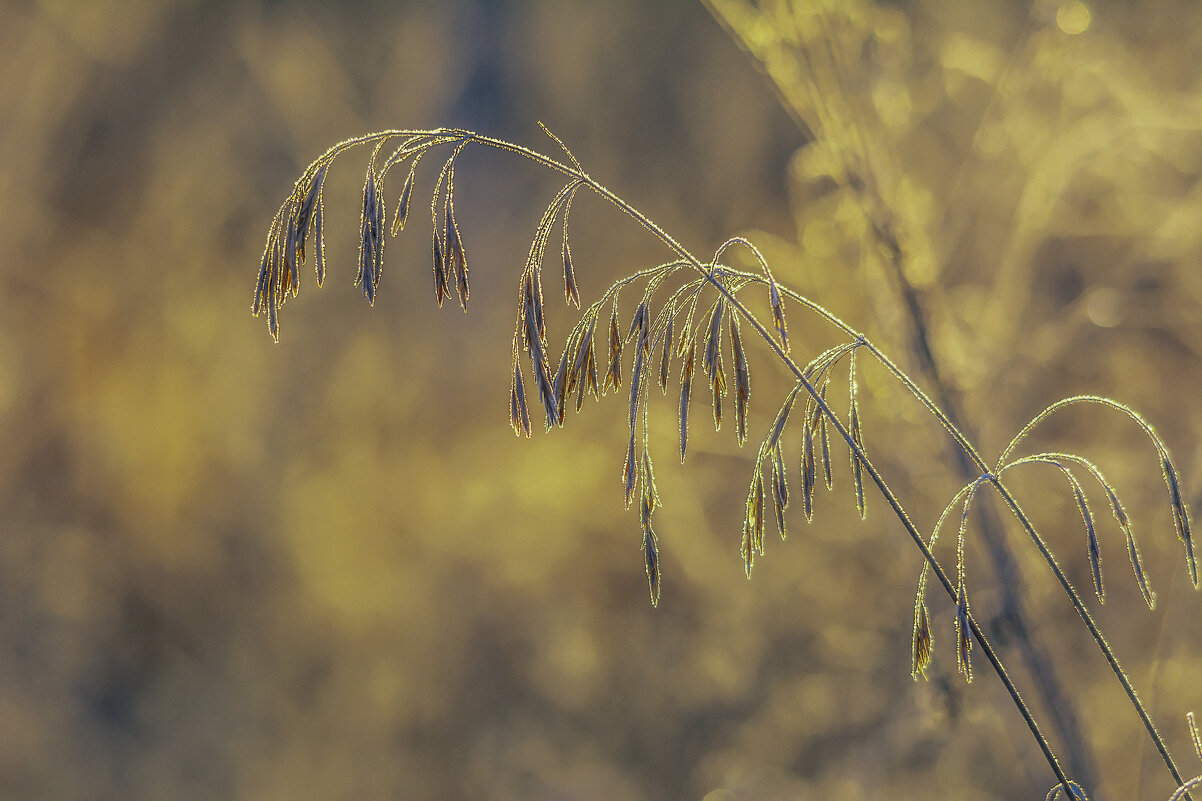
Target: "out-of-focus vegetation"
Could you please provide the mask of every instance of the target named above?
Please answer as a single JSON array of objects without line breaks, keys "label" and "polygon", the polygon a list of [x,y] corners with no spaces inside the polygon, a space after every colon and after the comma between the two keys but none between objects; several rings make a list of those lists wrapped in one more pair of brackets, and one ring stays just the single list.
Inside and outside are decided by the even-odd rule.
[{"label": "out-of-focus vegetation", "polygon": [[[7,798],[708,798],[1022,798],[1048,789],[1047,769],[995,681],[957,682],[948,605],[935,601],[936,653],[929,683],[909,681],[910,613],[919,557],[875,498],[859,523],[842,459],[834,495],[820,494],[814,525],[799,519],[745,582],[737,546],[751,454],[696,427],[688,469],[672,468],[671,403],[664,403],[658,525],[666,587],[658,610],[648,605],[636,521],[622,510],[623,402],[610,398],[532,442],[514,440],[505,422],[513,283],[553,180],[500,154],[468,151],[459,164],[458,212],[473,259],[473,312],[433,308],[425,231],[391,241],[374,311],[352,288],[360,175],[340,161],[327,182],[328,286],[291,302],[279,347],[246,312],[266,225],[297,173],[332,141],[368,129],[449,124],[536,143],[540,118],[567,141],[588,169],[700,252],[749,227],[782,278],[908,359],[907,327],[858,198],[838,169],[846,152],[865,158],[932,323],[932,345],[988,456],[1051,400],[1086,390],[1116,397],[1145,412],[1176,454],[1190,501],[1202,487],[1202,204],[1201,9],[1189,2],[843,4],[836,30],[805,14],[764,18],[757,44],[777,85],[800,43],[839,69],[795,74],[830,126],[802,133],[748,60],[704,11],[685,3],[296,4],[77,2],[9,2],[0,12],[0,276],[0,794]],[[1202,626],[1164,501],[1154,453],[1131,428],[1086,410],[1047,427],[1039,445],[1077,449],[1097,460],[1124,493],[1160,604],[1149,614],[1126,567],[1121,537],[1098,506],[1109,599],[1098,615],[1189,776],[1193,765],[1182,715],[1202,704]],[[1166,776],[1121,693],[1028,545],[1014,535],[1037,639],[1051,653],[1102,770],[1096,798],[1167,797]],[[925,530],[960,483],[932,426],[879,373],[860,376],[868,448]],[[575,207],[572,244],[583,297],[663,253],[627,221],[587,199]],[[1019,487],[1076,584],[1089,587],[1084,540],[1074,504],[1035,472]],[[752,398],[752,431],[769,426],[780,390],[760,367]],[[794,349],[819,352],[831,335],[792,316]],[[991,593],[979,582],[974,609],[987,618]]]}]

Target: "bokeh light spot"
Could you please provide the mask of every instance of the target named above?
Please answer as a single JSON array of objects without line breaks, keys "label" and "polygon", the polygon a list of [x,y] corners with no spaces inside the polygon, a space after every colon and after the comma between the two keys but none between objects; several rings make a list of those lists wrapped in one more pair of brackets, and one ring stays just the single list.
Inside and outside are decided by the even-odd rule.
[{"label": "bokeh light spot", "polygon": [[1123,299],[1116,289],[1105,287],[1099,287],[1090,291],[1086,299],[1086,314],[1095,325],[1108,328],[1117,326],[1123,321],[1125,314]]},{"label": "bokeh light spot", "polygon": [[1091,21],[1091,13],[1088,7],[1079,0],[1070,0],[1061,5],[1057,11],[1056,20],[1057,25],[1065,34],[1074,35],[1082,33],[1089,29]]}]

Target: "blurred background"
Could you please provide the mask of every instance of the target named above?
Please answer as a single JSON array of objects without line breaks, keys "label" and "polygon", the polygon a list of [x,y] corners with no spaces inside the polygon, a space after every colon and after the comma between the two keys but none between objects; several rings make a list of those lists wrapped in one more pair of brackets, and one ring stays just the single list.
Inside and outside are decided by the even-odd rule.
[{"label": "blurred background", "polygon": [[[675,396],[651,403],[664,590],[657,610],[648,601],[637,518],[621,504],[625,400],[609,396],[554,431],[518,441],[506,421],[515,282],[540,213],[559,185],[553,176],[503,153],[469,149],[459,161],[456,200],[473,271],[472,313],[434,305],[424,214],[386,248],[383,282],[374,309],[352,288],[364,151],[342,156],[326,181],[327,285],[318,292],[311,272],[283,314],[278,346],[248,309],[269,220],[309,161],[338,139],[381,128],[459,125],[556,153],[536,122],[558,133],[590,172],[703,256],[736,232],[759,243],[779,276],[879,342],[921,384],[951,401],[988,459],[1044,405],[1082,391],[1112,396],[1142,410],[1174,452],[1190,502],[1202,492],[1202,6],[1189,0],[828,2],[501,2],[397,3],[0,0],[0,734],[0,796],[6,799],[699,799],[1040,798],[1054,780],[997,680],[979,659],[971,687],[956,677],[950,602],[931,592],[936,654],[927,681],[910,681],[910,631],[920,556],[878,496],[858,521],[844,450],[809,527],[794,504],[788,541],[773,540],[747,582],[738,549],[753,454],[788,386],[764,348],[752,346],[751,444],[740,450],[728,425],[715,435],[696,399],[689,464],[675,464]],[[1091,485],[1108,589],[1104,608],[1092,595],[1081,519],[1061,479],[1047,467],[1014,474],[1012,485],[1103,626],[1188,776],[1201,772],[1185,730],[1184,712],[1202,708],[1202,601],[1189,585],[1154,451],[1134,425],[1095,409],[1056,416],[1026,450],[1073,450],[1094,459],[1118,488],[1132,517],[1159,605],[1145,609],[1104,497]],[[1017,631],[973,519],[968,552],[974,606],[1041,718],[1071,716],[1050,739],[1077,738],[1074,769],[1097,798],[1166,798],[1174,786],[1101,657],[1021,531],[1004,530],[1025,627]],[[866,447],[923,532],[964,480],[947,444],[921,409],[865,359],[859,377]],[[622,274],[665,259],[653,239],[595,199],[580,196],[572,218],[575,263],[585,302]],[[837,333],[792,311],[793,350],[806,358],[838,342]],[[1029,651],[1050,660],[1056,710],[1031,688]],[[555,341],[575,319],[557,301],[547,319]],[[932,357],[916,343],[917,309]]]}]

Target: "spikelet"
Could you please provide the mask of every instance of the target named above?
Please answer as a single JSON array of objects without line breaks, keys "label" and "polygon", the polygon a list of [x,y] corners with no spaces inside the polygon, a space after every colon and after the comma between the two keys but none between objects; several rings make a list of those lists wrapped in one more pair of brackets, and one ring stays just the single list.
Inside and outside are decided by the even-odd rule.
[{"label": "spikelet", "polygon": [[[833,489],[833,475],[830,439],[827,416],[822,413],[818,415],[819,421],[819,438],[825,484],[828,490]],[[823,382],[820,392],[821,398],[825,404],[827,390],[829,383],[829,379]]]},{"label": "spikelet", "polygon": [[1102,484],[1109,501],[1112,513],[1119,525],[1125,537],[1130,562],[1142,596],[1149,610],[1155,609],[1156,594],[1152,591],[1142,564],[1142,559],[1134,535],[1129,516],[1113,488],[1096,472]]},{"label": "spikelet", "polygon": [[317,283],[319,287],[323,285],[325,274],[325,247],[323,225],[323,211],[324,205],[323,192],[319,192],[313,216],[312,226],[315,243],[315,268],[317,279]]},{"label": "spikelet", "polygon": [[732,314],[730,318],[730,325],[734,363],[735,388],[736,386],[735,401],[736,434],[740,447],[745,443],[747,436],[747,409],[750,395],[749,374],[749,369],[742,343],[737,315]]},{"label": "spikelet", "polygon": [[812,523],[813,511],[813,498],[816,481],[816,473],[813,428],[808,422],[803,426],[802,461],[801,469],[802,479],[802,509],[807,521]]},{"label": "spikelet", "polygon": [[297,265],[297,238],[296,221],[293,211],[294,206],[290,203],[289,210],[285,224],[284,253],[282,264],[283,271],[281,276],[282,300],[290,293],[293,297],[297,294],[299,287],[299,271]]},{"label": "spikelet", "polygon": [[572,260],[570,245],[565,235],[562,247],[562,254],[565,288],[565,300],[579,308],[580,306],[580,297],[576,282]]},{"label": "spikelet", "polygon": [[[852,347],[849,358],[849,412],[848,429],[853,441],[862,453],[863,449],[858,408],[858,388],[856,378],[856,349]],[[863,467],[854,449],[849,449],[850,455],[850,462],[857,507],[861,519],[865,518],[865,503],[863,481]]]},{"label": "spikelet", "polygon": [[634,362],[630,387],[629,410],[629,420],[630,448],[628,454],[626,482],[626,504],[629,508],[633,486],[633,464],[634,446],[638,416],[638,408],[643,368],[644,348],[636,347]]},{"label": "spikelet", "polygon": [[368,168],[364,184],[361,218],[361,229],[359,267],[355,282],[361,289],[369,304],[374,305],[376,289],[379,283],[382,263],[384,238],[382,232],[384,220],[384,206],[382,198],[377,190],[377,179],[375,171],[373,153],[373,159]]},{"label": "spikelet", "polygon": [[643,534],[643,549],[652,605],[657,607],[660,596],[662,581],[656,536],[652,526],[652,518],[655,508],[660,505],[658,494],[655,485],[652,464],[649,453],[644,449],[640,469],[641,500],[640,509],[640,518]]},{"label": "spikelet", "polygon": [[957,592],[955,626],[957,642],[957,670],[964,676],[966,683],[971,683],[973,679],[971,661],[971,654],[972,644],[969,620],[969,606],[965,587],[962,579],[958,585]]},{"label": "spikelet", "polygon": [[617,390],[622,384],[621,368],[621,356],[623,344],[619,332],[617,320],[617,306],[615,302],[611,316],[609,363],[605,381],[606,390],[611,389]]},{"label": "spikelet", "polygon": [[560,362],[555,374],[553,387],[557,408],[557,423],[561,428],[564,423],[566,408],[566,399],[569,392],[567,385],[570,368],[569,356],[573,342],[570,337],[562,353]]},{"label": "spikelet", "polygon": [[437,229],[432,236],[432,263],[436,302],[440,309],[445,299],[449,294],[442,242]]},{"label": "spikelet", "polygon": [[787,477],[781,446],[778,442],[772,450],[772,477],[773,499],[778,529],[781,539],[786,539],[787,534],[785,516],[785,511],[789,502],[789,497]]},{"label": "spikelet", "polygon": [[933,642],[928,611],[926,605],[920,600],[916,600],[912,648],[912,677],[917,681],[919,677],[926,678],[925,672],[931,661],[933,653]]},{"label": "spikelet", "polygon": [[689,349],[682,368],[681,383],[681,390],[678,419],[679,423],[680,456],[682,465],[685,460],[687,446],[688,432],[689,407],[691,396],[691,387],[694,370],[694,360],[696,352],[696,345]]},{"label": "spikelet", "polygon": [[304,263],[306,256],[306,248],[310,224],[313,222],[325,177],[328,167],[328,163],[323,163],[313,174],[309,187],[301,204],[298,209],[295,223],[297,244],[296,249],[296,255],[299,263]]},{"label": "spikelet", "polygon": [[[856,453],[852,450],[851,463],[858,515],[863,520],[866,516],[866,510],[863,477],[863,467],[861,461]],[[850,412],[849,430],[854,443],[863,451],[863,446],[857,404],[853,401]]]},{"label": "spikelet", "polygon": [[782,347],[785,353],[789,353],[790,349],[787,326],[781,297],[778,286],[774,278],[769,277],[769,284],[770,302],[774,327],[780,339]]},{"label": "spikelet", "polygon": [[1198,588],[1198,569],[1192,541],[1190,516],[1187,508],[1182,498],[1177,472],[1167,451],[1162,450],[1162,472],[1170,493],[1171,507],[1178,536],[1185,546],[1187,565],[1191,582],[1194,587]]},{"label": "spikelet", "polygon": [[715,430],[720,430],[722,419],[722,398],[726,390],[726,381],[722,362],[721,335],[722,331],[721,322],[724,309],[724,300],[720,298],[715,305],[709,326],[704,355],[704,364],[711,385]]},{"label": "spikelet", "polygon": [[746,578],[750,579],[755,557],[755,552],[752,541],[751,524],[749,520],[745,520],[740,547],[740,553],[744,562]]},{"label": "spikelet", "polygon": [[411,204],[417,166],[421,159],[422,154],[418,154],[411,164],[401,191],[391,227],[391,235],[395,236],[403,230],[406,224]]},{"label": "spikelet", "polygon": [[454,165],[453,162],[447,174],[447,187],[445,197],[443,230],[444,234],[446,266],[454,272],[456,293],[463,311],[467,311],[470,292],[469,286],[467,253],[462,241],[454,210]]},{"label": "spikelet", "polygon": [[626,508],[630,506],[637,481],[636,440],[633,431],[630,436],[624,462],[622,476],[624,487],[624,500]]},{"label": "spikelet", "polygon": [[513,378],[511,385],[510,419],[515,435],[519,436],[523,435],[531,437],[531,426],[520,367],[515,356]]},{"label": "spikelet", "polygon": [[594,348],[594,335],[596,324],[596,315],[590,317],[588,325],[579,341],[575,360],[571,372],[567,392],[578,389],[576,408],[578,413],[582,406],[586,390],[590,390],[594,397],[598,397],[599,393]]},{"label": "spikelet", "polygon": [[665,329],[663,337],[659,379],[662,392],[666,394],[668,388],[672,353],[674,316],[675,308],[667,308],[663,313],[667,316]]},{"label": "spikelet", "polygon": [[793,388],[787,396],[780,409],[772,427],[766,442],[768,448],[774,448],[780,440],[796,399],[801,389],[802,384],[798,383]]},{"label": "spikelet", "polygon": [[765,490],[762,470],[757,466],[753,480],[751,493],[749,497],[749,513],[753,526],[754,540],[757,552],[762,555],[764,551]]},{"label": "spikelet", "polygon": [[524,286],[524,306],[521,317],[525,323],[525,343],[531,360],[540,400],[546,413],[548,427],[559,423],[559,403],[556,397],[555,382],[550,373],[544,332],[540,332],[537,323],[536,303],[537,293],[531,276],[528,273]]},{"label": "spikelet", "polygon": [[661,581],[660,564],[658,552],[657,539],[649,517],[643,527],[643,550],[652,606],[657,607],[660,598],[661,590]]},{"label": "spikelet", "polygon": [[1087,548],[1096,595],[1101,603],[1105,601],[1101,564],[1101,554],[1092,514],[1089,509],[1086,497],[1079,483],[1074,476],[1066,470],[1071,483],[1074,496],[1086,528],[1087,540]]}]

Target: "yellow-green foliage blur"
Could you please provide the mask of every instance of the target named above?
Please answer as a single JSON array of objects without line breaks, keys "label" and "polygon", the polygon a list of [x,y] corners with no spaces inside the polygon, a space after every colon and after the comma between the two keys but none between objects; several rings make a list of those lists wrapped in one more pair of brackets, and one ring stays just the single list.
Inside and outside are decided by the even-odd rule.
[{"label": "yellow-green foliage blur", "polygon": [[[503,153],[469,148],[456,168],[459,224],[472,258],[472,311],[435,307],[424,214],[388,245],[374,309],[353,286],[365,151],[341,156],[326,181],[326,286],[306,270],[275,345],[248,307],[269,221],[305,166],[334,141],[376,129],[457,125],[557,153],[538,121],[563,138],[588,171],[701,255],[738,233],[760,245],[778,278],[862,330],[928,389],[936,380],[917,353],[906,291],[921,307],[941,384],[988,460],[1040,409],[1068,394],[1106,394],[1140,409],[1174,451],[1187,501],[1202,502],[1202,8],[1191,0],[812,2],[666,2],[246,3],[0,0],[0,797],[7,799],[702,799],[706,801],[1041,798],[1055,780],[999,683],[978,655],[971,686],[957,676],[951,601],[930,592],[936,654],[925,681],[910,680],[911,623],[921,555],[871,486],[865,523],[857,518],[846,449],[836,449],[834,491],[819,490],[812,524],[792,505],[788,540],[771,540],[747,582],[738,547],[755,450],[790,385],[763,343],[752,343],[751,444],[739,449],[730,422],[714,434],[698,392],[688,464],[677,465],[675,395],[652,398],[649,421],[657,468],[663,600],[649,604],[637,514],[622,507],[626,400],[608,396],[549,433],[516,440],[507,423],[509,360],[517,276],[556,177]],[[1086,407],[1057,416],[1024,448],[1078,452],[1096,461],[1124,497],[1158,603],[1147,611],[1105,497],[1089,484],[1101,545],[1107,604],[1093,597],[1085,533],[1068,485],[1040,465],[1006,476],[1123,660],[1187,777],[1202,772],[1189,744],[1184,713],[1202,707],[1202,598],[1190,586],[1155,452],[1134,424]],[[1047,657],[1082,738],[1092,799],[1167,798],[1174,786],[1118,685],[1028,539],[1009,526],[1030,644]],[[924,533],[964,481],[947,441],[917,403],[865,358],[858,379],[866,449]],[[622,275],[667,258],[646,232],[583,192],[573,208],[573,258],[585,302]],[[1042,722],[1047,714],[1000,608],[1001,594],[970,517],[967,556],[974,606]],[[829,326],[790,311],[793,352],[805,360],[839,341]],[[558,343],[574,320],[550,284],[547,327]],[[953,566],[956,516],[936,555]],[[796,487],[798,443],[785,451]]]}]

